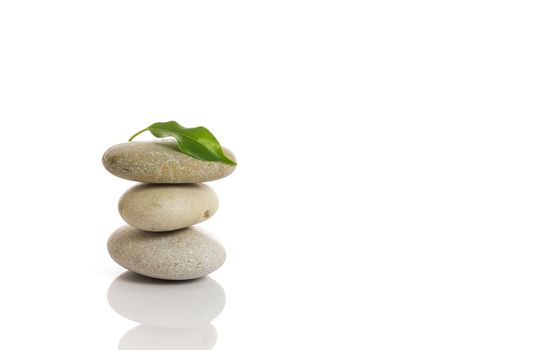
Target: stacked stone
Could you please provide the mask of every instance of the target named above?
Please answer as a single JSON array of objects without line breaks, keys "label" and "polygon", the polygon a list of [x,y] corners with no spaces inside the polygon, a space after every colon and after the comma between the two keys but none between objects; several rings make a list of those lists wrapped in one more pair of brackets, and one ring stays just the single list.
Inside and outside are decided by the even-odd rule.
[{"label": "stacked stone", "polygon": [[[235,167],[227,164],[198,160],[179,151],[175,140],[162,139],[148,142],[129,142],[113,146],[106,151],[103,157],[103,165],[111,174],[129,180],[143,182],[131,188],[121,197],[118,207],[121,217],[129,224],[120,228],[111,235],[108,241],[108,251],[115,262],[129,270],[148,277],[171,280],[184,280],[202,277],[216,270],[224,263],[226,254],[221,244],[201,229],[193,225],[208,220],[218,209],[218,198],[214,191],[203,183],[226,177],[234,171]],[[222,148],[228,157],[235,160],[234,156],[228,149]]]}]

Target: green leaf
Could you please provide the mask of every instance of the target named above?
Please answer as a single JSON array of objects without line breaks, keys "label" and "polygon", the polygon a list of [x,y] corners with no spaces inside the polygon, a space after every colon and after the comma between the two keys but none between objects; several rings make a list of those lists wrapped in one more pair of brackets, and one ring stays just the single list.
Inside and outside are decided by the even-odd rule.
[{"label": "green leaf", "polygon": [[150,131],[154,136],[159,138],[168,137],[172,137],[176,139],[179,148],[181,152],[189,155],[197,159],[207,161],[219,162],[231,165],[237,165],[237,163],[227,157],[223,152],[221,145],[212,133],[204,127],[185,128],[173,120],[168,122],[163,122],[155,123],[133,135],[128,141],[131,141],[140,134],[146,131]]}]

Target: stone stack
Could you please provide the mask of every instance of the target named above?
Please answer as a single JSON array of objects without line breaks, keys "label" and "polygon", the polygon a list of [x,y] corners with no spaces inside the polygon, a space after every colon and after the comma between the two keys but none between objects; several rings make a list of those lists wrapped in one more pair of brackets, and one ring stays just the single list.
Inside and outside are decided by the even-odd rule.
[{"label": "stone stack", "polygon": [[[111,256],[118,264],[136,273],[153,278],[172,280],[184,280],[202,277],[216,270],[224,263],[226,254],[221,244],[198,227],[191,226],[209,219],[218,209],[218,198],[214,191],[203,183],[226,177],[234,171],[235,167],[227,164],[198,160],[179,151],[175,140],[162,139],[148,142],[129,142],[113,146],[106,151],[103,157],[103,165],[111,174],[129,180],[143,182],[131,188],[119,200],[119,214],[129,225],[120,228],[112,234],[108,241],[108,250]],[[235,160],[234,155],[227,149],[223,149],[228,158]]]}]

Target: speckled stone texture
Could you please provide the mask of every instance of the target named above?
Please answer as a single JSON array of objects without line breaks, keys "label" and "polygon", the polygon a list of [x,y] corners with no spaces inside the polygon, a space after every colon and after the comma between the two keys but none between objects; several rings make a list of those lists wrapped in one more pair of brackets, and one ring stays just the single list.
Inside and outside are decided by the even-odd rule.
[{"label": "speckled stone texture", "polygon": [[159,279],[176,280],[184,280],[202,277],[216,270],[224,263],[226,256],[225,250],[219,242],[198,228],[191,227],[174,231],[155,233],[145,231],[129,226],[123,226],[112,234],[108,241],[108,251],[112,258],[119,264],[127,269],[142,275]]},{"label": "speckled stone texture", "polygon": [[121,217],[130,225],[143,230],[157,232],[174,230],[187,227],[204,221],[211,217],[218,209],[218,199],[216,193],[208,186],[204,184],[141,184],[131,188],[121,197],[118,207]]},{"label": "speckled stone texture", "polygon": [[[223,178],[229,175],[234,171],[235,167],[227,164],[199,160],[182,153],[178,148],[175,140],[169,139],[142,142],[136,141],[124,143],[113,146],[106,151],[102,159],[104,167],[113,175],[129,180],[148,183],[195,183],[211,181]],[[230,150],[223,148],[224,153],[232,160],[237,160]]]}]

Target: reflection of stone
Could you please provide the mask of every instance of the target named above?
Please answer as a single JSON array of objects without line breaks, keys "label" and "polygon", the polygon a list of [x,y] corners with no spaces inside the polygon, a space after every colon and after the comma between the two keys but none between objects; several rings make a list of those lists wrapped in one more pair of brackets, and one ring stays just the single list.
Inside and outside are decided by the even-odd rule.
[{"label": "reflection of stone", "polygon": [[121,338],[119,345],[119,350],[150,350],[154,349],[163,350],[209,350],[213,348],[215,344],[217,335],[215,329],[211,324],[192,328],[182,329],[155,327],[141,325],[130,330]]},{"label": "reflection of stone", "polygon": [[210,322],[218,316],[225,306],[225,293],[221,286],[215,281],[208,277],[194,280],[177,282],[157,280],[144,277],[127,271],[114,280],[108,291],[108,302],[115,311],[124,317],[143,324],[156,327],[180,328],[207,327]]}]

